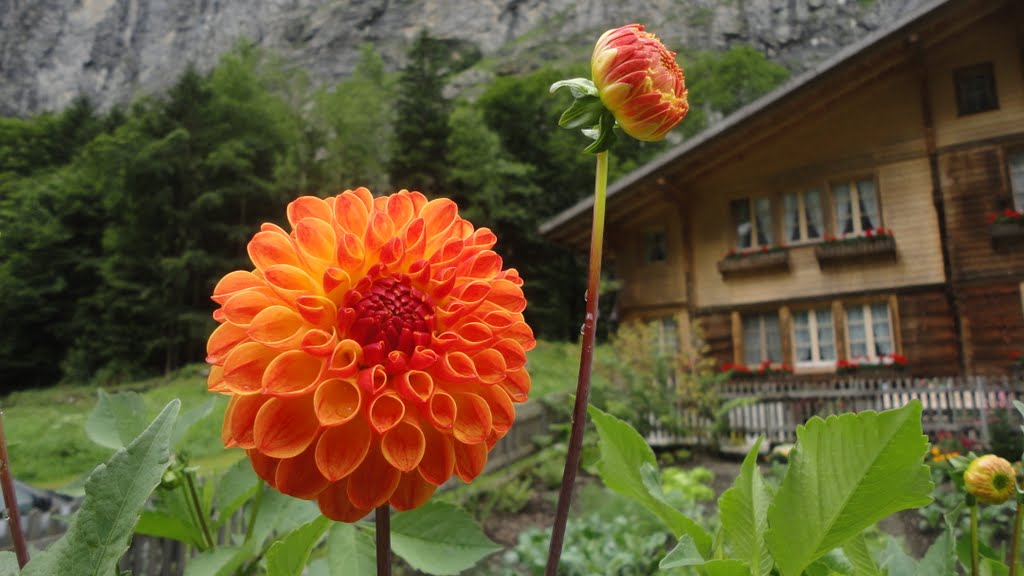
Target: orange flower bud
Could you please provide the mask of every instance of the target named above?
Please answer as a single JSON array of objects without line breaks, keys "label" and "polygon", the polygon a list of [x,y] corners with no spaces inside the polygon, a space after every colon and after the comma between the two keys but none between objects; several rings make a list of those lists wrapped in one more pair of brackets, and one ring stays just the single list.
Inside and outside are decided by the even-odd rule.
[{"label": "orange flower bud", "polygon": [[602,102],[613,114],[617,122],[627,134],[641,141],[657,141],[663,139],[668,132],[686,116],[689,108],[683,71],[675,62],[675,53],[669,50],[651,33],[645,32],[643,25],[631,24],[604,33],[597,42],[592,57],[592,77]]},{"label": "orange flower bud", "polygon": [[1001,504],[1013,497],[1016,487],[1016,474],[1011,464],[1003,458],[989,454],[977,458],[970,463],[964,475],[966,490],[981,502],[987,504]]}]

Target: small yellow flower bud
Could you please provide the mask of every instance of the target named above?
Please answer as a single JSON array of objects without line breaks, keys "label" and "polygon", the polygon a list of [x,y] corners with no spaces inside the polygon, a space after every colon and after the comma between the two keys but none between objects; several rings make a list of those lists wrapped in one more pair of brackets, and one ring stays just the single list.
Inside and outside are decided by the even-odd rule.
[{"label": "small yellow flower bud", "polygon": [[1003,458],[989,454],[977,458],[970,463],[964,475],[966,490],[981,502],[987,504],[1000,504],[1006,502],[1014,496],[1016,488],[1016,474],[1011,464]]}]

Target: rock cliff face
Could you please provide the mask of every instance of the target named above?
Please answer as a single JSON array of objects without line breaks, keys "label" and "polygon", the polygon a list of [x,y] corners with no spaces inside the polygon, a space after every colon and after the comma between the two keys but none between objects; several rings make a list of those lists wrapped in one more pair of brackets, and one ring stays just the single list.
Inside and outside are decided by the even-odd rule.
[{"label": "rock cliff face", "polygon": [[[288,61],[307,70],[316,82],[332,82],[346,77],[356,63],[360,43],[373,42],[391,67],[400,66],[405,49],[422,27],[433,35],[472,42],[504,73],[550,61],[585,57],[597,34],[608,28],[635,21],[658,33],[670,47],[700,50],[722,48],[734,43],[749,43],[798,72],[919,4],[922,0],[587,0],[0,0],[0,115],[20,115],[61,108],[81,93],[103,107],[129,101],[135,94],[155,92],[169,85],[190,62],[206,70],[241,37],[278,52]],[[485,79],[488,72],[475,71],[475,79]]]}]

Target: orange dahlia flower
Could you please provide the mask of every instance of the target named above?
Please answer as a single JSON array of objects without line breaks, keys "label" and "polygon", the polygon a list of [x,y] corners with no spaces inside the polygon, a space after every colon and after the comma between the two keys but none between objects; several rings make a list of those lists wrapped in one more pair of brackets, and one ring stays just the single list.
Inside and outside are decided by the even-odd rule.
[{"label": "orange dahlia flower", "polygon": [[213,315],[220,324],[208,340],[209,390],[231,396],[221,432],[224,445],[245,448],[258,475],[280,492],[303,499],[316,499],[324,516],[352,523],[386,502],[403,511],[421,506],[453,474],[467,483],[483,471],[490,449],[509,429],[515,417],[514,403],[526,401],[530,386],[525,354],[536,342],[522,315],[526,303],[516,269],[502,269],[502,259],[493,251],[496,235],[461,218],[454,202],[405,191],[377,199],[361,187],[332,198],[300,197],[287,207],[290,232],[266,223],[247,246],[255,271],[232,271],[217,284],[212,298],[221,306]]},{"label": "orange dahlia flower", "polygon": [[634,138],[644,141],[659,141],[686,116],[689,108],[683,71],[676,62],[674,52],[670,51],[651,33],[645,32],[643,25],[631,24],[604,32],[594,48],[591,61],[593,81],[602,102],[625,132]]},{"label": "orange dahlia flower", "polygon": [[988,454],[974,459],[969,465],[964,475],[965,486],[968,492],[977,498],[979,502],[986,504],[1002,504],[1014,496],[1017,490],[1015,470],[1007,460],[992,454]]}]

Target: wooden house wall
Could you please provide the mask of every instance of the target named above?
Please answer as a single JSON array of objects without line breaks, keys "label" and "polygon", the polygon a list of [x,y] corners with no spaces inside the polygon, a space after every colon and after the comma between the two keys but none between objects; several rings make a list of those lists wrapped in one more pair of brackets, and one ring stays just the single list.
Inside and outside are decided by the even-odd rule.
[{"label": "wooden house wall", "polygon": [[1021,301],[1021,284],[1014,282],[960,287],[958,291],[966,352],[965,364],[967,373],[985,375],[1006,373],[1012,361],[1011,354],[1024,350],[1024,312]]},{"label": "wooden house wall", "polygon": [[[663,202],[652,202],[650,207],[630,220],[609,229],[607,250],[615,252],[617,274],[622,281],[622,287],[617,296],[617,306],[625,317],[638,308],[674,307],[680,309],[685,306],[687,299],[685,276],[685,259],[680,216],[676,205]],[[645,258],[647,235],[655,230],[665,233],[667,254],[664,261],[648,263]]]},{"label": "wooden house wall", "polygon": [[917,376],[949,376],[958,374],[960,370],[960,352],[954,318],[943,286],[900,294],[898,298],[900,333],[903,354],[906,358],[913,374]]}]

